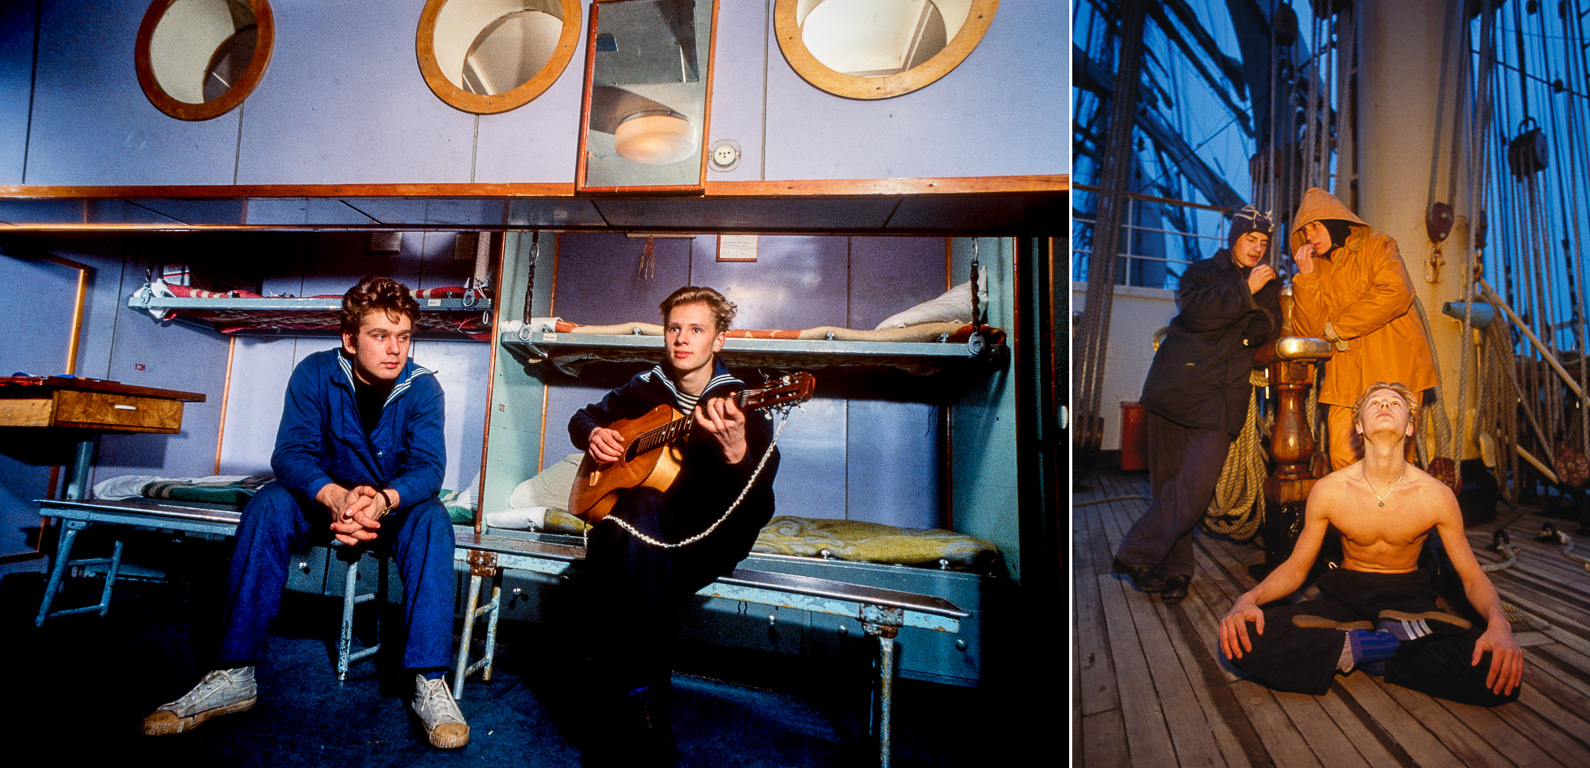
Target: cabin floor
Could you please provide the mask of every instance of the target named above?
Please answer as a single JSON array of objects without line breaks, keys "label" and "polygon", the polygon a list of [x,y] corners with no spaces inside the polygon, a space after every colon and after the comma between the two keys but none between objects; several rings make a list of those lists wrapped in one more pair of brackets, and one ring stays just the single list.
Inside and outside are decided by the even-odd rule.
[{"label": "cabin floor", "polygon": [[[413,684],[396,669],[400,642],[391,641],[375,659],[354,665],[346,682],[336,681],[335,658],[340,599],[288,592],[270,639],[268,661],[259,670],[260,702],[252,711],[217,718],[188,733],[152,738],[139,733],[140,720],[157,706],[180,696],[206,672],[205,657],[218,646],[226,547],[209,546],[183,575],[167,582],[119,578],[110,612],[56,617],[34,628],[44,577],[37,573],[11,573],[0,580],[0,654],[12,660],[6,723],[14,741],[82,765],[102,757],[140,765],[459,765],[581,766],[581,743],[612,736],[581,694],[581,672],[545,627],[510,621],[501,626],[493,680],[469,679],[460,705],[473,730],[469,746],[449,753],[428,747],[423,729],[407,707]],[[789,656],[686,645],[678,649],[673,716],[683,766],[802,766],[877,765],[876,740],[868,735],[868,667],[865,658],[824,665]],[[1015,761],[1004,708],[1011,698],[989,689],[971,689],[897,678],[894,691],[893,766],[966,766]],[[99,597],[99,577],[70,578],[55,607],[91,604]],[[385,615],[390,625],[401,627],[401,607],[393,605]],[[375,633],[367,627],[358,643],[369,642]]]},{"label": "cabin floor", "polygon": [[1324,697],[1273,691],[1230,666],[1220,653],[1217,624],[1237,597],[1256,583],[1246,566],[1265,561],[1259,541],[1242,542],[1197,531],[1197,572],[1187,599],[1170,607],[1110,573],[1113,553],[1124,533],[1147,506],[1147,473],[1096,473],[1077,477],[1074,492],[1074,619],[1073,754],[1077,765],[1103,766],[1559,766],[1590,766],[1590,569],[1564,555],[1564,546],[1534,539],[1548,521],[1580,543],[1579,555],[1590,555],[1590,542],[1572,521],[1541,516],[1538,509],[1498,510],[1497,520],[1468,530],[1469,540],[1482,566],[1506,559],[1490,549],[1494,530],[1505,529],[1519,552],[1515,565],[1489,574],[1504,601],[1520,609],[1513,628],[1527,659],[1522,692],[1517,702],[1490,709],[1445,701],[1390,684],[1360,671],[1338,678]]}]

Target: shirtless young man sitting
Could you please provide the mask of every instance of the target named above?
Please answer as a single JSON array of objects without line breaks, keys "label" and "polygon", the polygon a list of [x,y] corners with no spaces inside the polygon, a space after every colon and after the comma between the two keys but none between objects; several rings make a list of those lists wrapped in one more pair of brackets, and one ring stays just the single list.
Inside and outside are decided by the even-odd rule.
[{"label": "shirtless young man sitting", "polygon": [[[1364,458],[1319,480],[1308,498],[1304,526],[1291,556],[1258,585],[1241,596],[1220,623],[1221,649],[1234,665],[1275,689],[1324,695],[1337,672],[1347,673],[1360,666],[1392,683],[1442,698],[1489,707],[1516,700],[1523,670],[1522,651],[1514,639],[1497,593],[1475,558],[1465,536],[1457,500],[1444,484],[1404,460],[1404,443],[1413,434],[1418,401],[1401,383],[1371,384],[1354,408],[1355,429],[1364,437]],[[1430,573],[1417,567],[1420,551],[1432,529],[1436,532],[1473,608],[1486,619],[1483,633],[1463,618],[1439,611]],[[1340,533],[1343,553],[1342,567],[1325,572],[1316,582],[1323,595],[1315,600],[1259,608],[1301,588],[1331,525]]]}]

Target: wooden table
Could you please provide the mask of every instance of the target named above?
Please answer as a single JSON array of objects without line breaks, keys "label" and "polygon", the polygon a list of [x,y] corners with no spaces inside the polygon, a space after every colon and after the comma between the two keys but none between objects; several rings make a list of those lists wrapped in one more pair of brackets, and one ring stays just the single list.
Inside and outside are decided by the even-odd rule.
[{"label": "wooden table", "polygon": [[76,451],[66,495],[68,499],[85,498],[95,436],[102,432],[174,434],[180,432],[184,402],[205,402],[205,394],[134,386],[111,381],[65,377],[0,377],[0,427],[46,428],[71,430],[76,439]]}]

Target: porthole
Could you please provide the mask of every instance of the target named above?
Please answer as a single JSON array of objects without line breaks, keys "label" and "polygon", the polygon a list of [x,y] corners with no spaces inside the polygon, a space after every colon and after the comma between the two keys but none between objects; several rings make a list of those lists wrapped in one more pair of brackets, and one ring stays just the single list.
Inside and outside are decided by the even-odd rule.
[{"label": "porthole", "polygon": [[266,0],[156,0],[148,7],[139,30],[135,51],[135,66],[139,83],[152,104],[166,114],[184,120],[204,120],[214,118],[236,107],[250,94],[265,73],[272,51],[275,30],[270,6]]},{"label": "porthole", "polygon": [[428,0],[422,12],[416,38],[417,57],[423,78],[439,99],[460,110],[477,114],[499,113],[519,107],[540,95],[560,76],[573,56],[581,26],[579,0]]},{"label": "porthole", "polygon": [[856,99],[879,99],[902,95],[922,88],[938,80],[959,65],[982,40],[998,7],[998,0],[775,0],[775,29],[782,52],[793,69],[810,84],[829,93]]}]

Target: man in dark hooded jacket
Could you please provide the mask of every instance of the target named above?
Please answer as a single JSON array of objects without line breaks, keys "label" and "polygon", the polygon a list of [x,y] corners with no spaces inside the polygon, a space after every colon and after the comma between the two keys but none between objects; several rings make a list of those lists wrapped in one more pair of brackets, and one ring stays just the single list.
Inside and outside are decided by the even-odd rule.
[{"label": "man in dark hooded jacket", "polygon": [[1250,390],[1249,377],[1256,351],[1275,336],[1280,328],[1279,285],[1272,267],[1261,263],[1268,248],[1273,226],[1269,217],[1248,205],[1233,217],[1228,248],[1189,266],[1181,277],[1177,295],[1178,313],[1158,349],[1145,382],[1141,402],[1148,412],[1149,471],[1154,501],[1123,538],[1112,567],[1115,573],[1129,575],[1135,586],[1146,592],[1160,592],[1163,601],[1174,603],[1185,597],[1194,569],[1192,530],[1208,507],[1231,442],[1245,420]]}]

